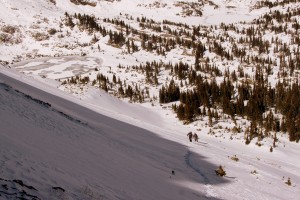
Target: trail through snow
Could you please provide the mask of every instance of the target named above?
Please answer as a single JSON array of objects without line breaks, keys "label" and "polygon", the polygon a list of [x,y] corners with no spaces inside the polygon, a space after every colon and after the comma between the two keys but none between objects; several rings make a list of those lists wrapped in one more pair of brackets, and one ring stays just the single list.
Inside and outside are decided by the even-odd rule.
[{"label": "trail through snow", "polygon": [[210,183],[209,179],[201,169],[199,166],[193,164],[192,158],[193,154],[190,150],[188,150],[184,157],[185,157],[185,159],[186,165],[196,172],[199,176],[200,175],[203,180],[202,182],[204,183],[206,192],[206,198],[209,199],[212,197],[217,198],[218,198],[218,196],[213,188],[213,187]]}]

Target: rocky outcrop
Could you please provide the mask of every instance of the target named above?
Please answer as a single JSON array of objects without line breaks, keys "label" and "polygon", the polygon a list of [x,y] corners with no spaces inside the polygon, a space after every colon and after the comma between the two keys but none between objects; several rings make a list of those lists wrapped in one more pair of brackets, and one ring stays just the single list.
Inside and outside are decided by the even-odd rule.
[{"label": "rocky outcrop", "polygon": [[97,2],[92,1],[88,0],[70,0],[70,2],[74,3],[76,5],[88,5],[94,7],[97,5]]}]

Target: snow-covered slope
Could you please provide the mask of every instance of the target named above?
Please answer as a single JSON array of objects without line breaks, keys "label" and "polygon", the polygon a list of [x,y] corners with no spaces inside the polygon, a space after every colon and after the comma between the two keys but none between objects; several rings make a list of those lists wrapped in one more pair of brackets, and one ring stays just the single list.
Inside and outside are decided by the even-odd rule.
[{"label": "snow-covered slope", "polygon": [[[205,135],[207,130],[200,131],[200,143],[191,143],[187,141],[185,128],[174,120],[154,119],[156,115],[146,115],[147,111],[141,109],[133,115],[127,104],[114,102],[120,113],[110,112],[111,118],[90,110],[85,102],[68,95],[53,87],[2,67],[0,77],[0,89],[1,165],[1,184],[0,191],[1,197],[12,199],[19,197],[26,192],[25,197],[36,196],[41,199],[176,199],[280,199],[284,198],[294,199],[298,198],[300,177],[298,173],[299,166],[298,157],[299,145],[290,143],[287,147],[281,146],[271,153],[267,147],[259,147],[252,145],[246,147],[238,142],[215,139]],[[220,165],[225,166],[227,177],[217,177],[214,171]],[[110,104],[107,97],[102,99],[104,105]],[[291,186],[286,185],[287,179],[291,178]],[[97,109],[101,113],[108,113],[107,110]],[[133,125],[119,121],[118,119],[132,123]],[[239,160],[234,162],[234,154]]]},{"label": "snow-covered slope", "polygon": [[[7,191],[3,186],[0,190],[1,197],[14,199],[22,194],[13,188],[19,184],[10,185],[12,180],[22,180],[24,184],[33,187],[37,190],[30,189],[26,192],[42,199],[57,199],[62,197],[69,199],[97,199],[102,197],[106,199],[195,199],[205,195],[198,191],[194,191],[189,188],[184,188],[178,184],[184,181],[196,181],[191,169],[189,173],[185,173],[186,166],[184,156],[188,150],[184,145],[163,139],[151,132],[96,113],[90,110],[61,98],[39,90],[1,74],[0,92],[1,96],[1,176],[2,182],[9,186]],[[53,187],[62,187],[66,192],[55,192]],[[49,104],[43,104],[35,98],[38,97]],[[176,176],[171,175],[171,170],[176,170]],[[215,168],[213,164],[208,164]]]},{"label": "snow-covered slope", "polygon": [[[124,20],[129,25],[137,29],[140,24],[132,20],[143,17],[160,22],[164,20],[196,26],[201,25],[218,25],[221,23],[232,23],[242,21],[250,21],[266,12],[266,8],[256,9],[251,9],[258,0],[250,0],[240,1],[236,0],[228,1],[205,0],[201,1],[190,0],[186,1],[166,0],[162,1],[148,0],[143,1],[133,0],[109,1],[100,1],[94,0],[97,6],[81,5],[77,5],[68,0],[40,0],[36,1],[26,0],[0,0],[0,51],[4,52],[0,57],[0,62],[9,63],[14,63],[26,59],[41,56],[74,55],[84,52],[90,54],[96,50],[98,44],[102,47],[107,43],[108,38],[100,38],[100,41],[91,49],[83,45],[90,43],[93,35],[83,32],[77,28],[71,31],[63,27],[64,23],[65,13],[75,14],[76,13],[86,14],[103,20],[104,18]],[[116,30],[110,25],[105,28]],[[200,16],[197,12],[201,12]]]},{"label": "snow-covered slope", "polygon": [[[138,0],[104,1],[99,1],[95,0],[90,2],[96,2],[96,7],[85,5],[77,5],[68,0],[56,0],[56,4],[52,4],[50,0],[40,0],[36,1],[28,0],[17,0],[13,1],[7,0],[1,0],[1,8],[0,19],[5,22],[8,22],[15,25],[30,25],[34,17],[42,16],[48,18],[53,18],[65,13],[65,12],[74,13],[74,12],[92,14],[96,16],[107,17],[119,16],[121,14],[127,14],[134,17],[139,17],[143,16],[157,20],[167,19],[173,21],[197,25],[200,23],[207,24],[218,24],[222,22],[234,22],[252,19],[260,14],[260,12],[249,12],[251,8],[258,0],[247,0],[243,1],[235,0],[224,0],[220,1],[215,0],[209,1],[205,0],[198,2],[194,0],[183,1],[171,0],[162,0],[158,1],[152,0],[146,0],[142,1]],[[201,18],[193,16],[183,18],[181,15],[186,4],[187,3],[195,3],[202,10],[204,10],[203,17]]]}]

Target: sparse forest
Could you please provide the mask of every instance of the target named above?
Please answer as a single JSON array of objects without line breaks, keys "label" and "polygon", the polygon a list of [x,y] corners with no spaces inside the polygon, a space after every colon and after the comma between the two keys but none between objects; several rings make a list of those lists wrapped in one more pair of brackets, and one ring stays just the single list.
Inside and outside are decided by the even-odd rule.
[{"label": "sparse forest", "polygon": [[[149,86],[145,87],[138,83],[128,84],[123,80],[116,81],[116,74],[111,81],[99,73],[96,80],[85,80],[82,82],[91,82],[106,91],[112,91],[116,95],[141,103],[147,99],[151,99],[147,87],[160,87],[157,96],[160,103],[172,103],[172,107],[178,118],[188,124],[206,116],[211,127],[220,120],[229,118],[235,122],[237,117],[245,118],[250,121],[250,126],[244,127],[246,143],[250,142],[253,138],[262,138],[272,136],[279,132],[288,133],[290,141],[298,142],[300,138],[300,126],[299,93],[299,71],[300,67],[299,46],[300,41],[298,32],[300,9],[296,8],[283,12],[273,10],[248,24],[221,24],[217,26],[191,26],[166,20],[159,22],[144,17],[135,19],[131,17],[130,20],[139,22],[139,30],[133,28],[121,19],[100,19],[80,13],[73,15],[65,14],[65,25],[72,28],[77,25],[79,29],[94,34],[93,41],[97,43],[98,39],[95,33],[100,33],[101,37],[109,36],[109,44],[115,47],[124,49],[125,53],[130,54],[143,50],[157,55],[164,56],[173,49],[183,48],[188,56],[192,56],[195,60],[192,64],[181,62],[176,63],[150,62],[136,66],[118,66],[121,68],[134,71],[144,76],[144,83]],[[279,3],[271,3],[267,1],[257,2],[256,7],[274,7],[287,4],[295,1],[283,1]],[[218,65],[216,59],[226,63],[238,62],[238,68],[234,70]],[[163,81],[160,77],[165,70],[171,79]],[[115,30],[105,28],[108,24],[114,25]],[[280,35],[285,35],[289,40],[283,41]],[[212,54],[216,57],[212,60],[206,55]],[[73,77],[68,83],[74,83]]]}]

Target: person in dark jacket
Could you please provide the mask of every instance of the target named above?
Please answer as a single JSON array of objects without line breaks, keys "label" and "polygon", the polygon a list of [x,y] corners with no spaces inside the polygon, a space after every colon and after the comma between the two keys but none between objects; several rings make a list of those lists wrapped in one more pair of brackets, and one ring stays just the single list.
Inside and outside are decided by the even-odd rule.
[{"label": "person in dark jacket", "polygon": [[194,132],[193,137],[194,141],[197,142],[198,142],[198,135],[195,133]]},{"label": "person in dark jacket", "polygon": [[190,141],[191,142],[192,142],[192,138],[193,136],[192,132],[189,132],[187,135]]}]

